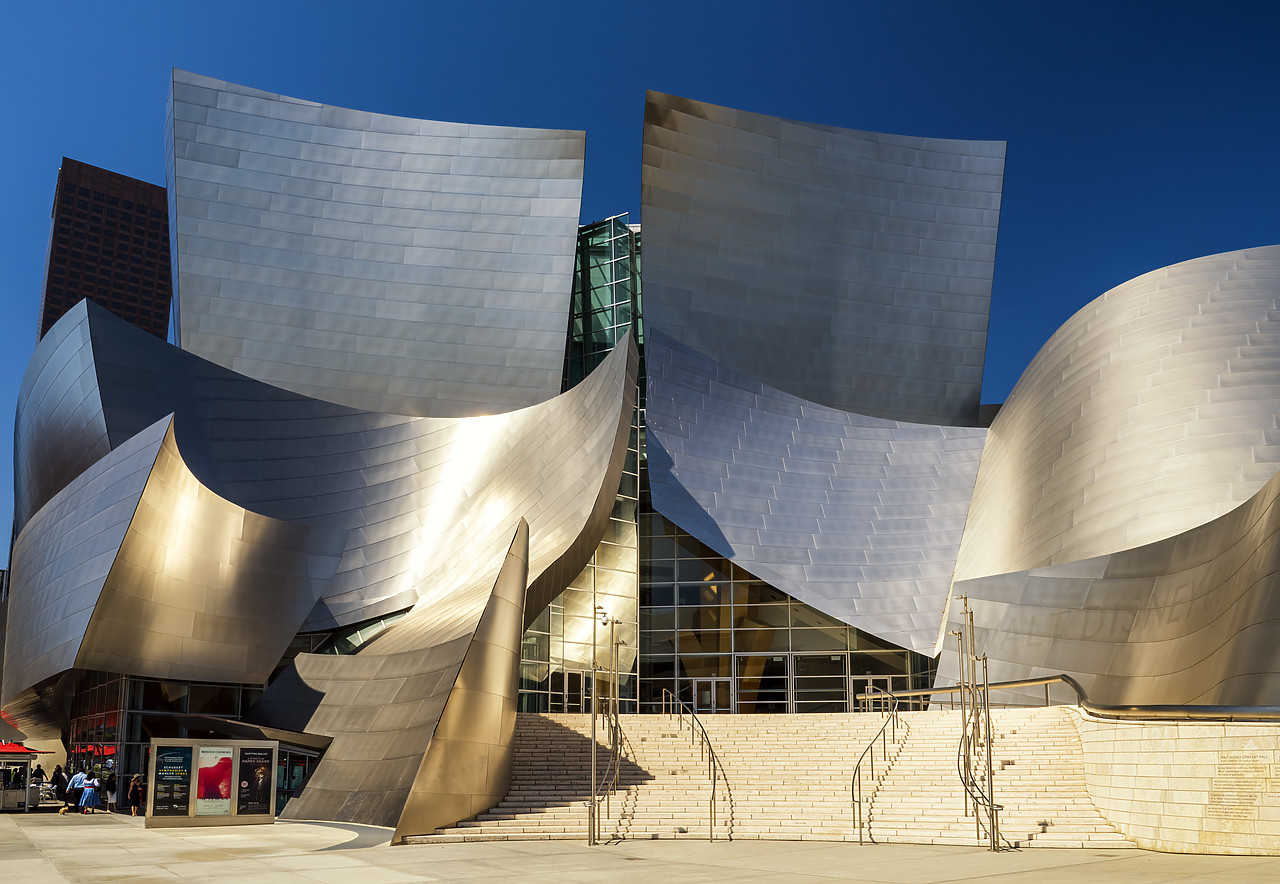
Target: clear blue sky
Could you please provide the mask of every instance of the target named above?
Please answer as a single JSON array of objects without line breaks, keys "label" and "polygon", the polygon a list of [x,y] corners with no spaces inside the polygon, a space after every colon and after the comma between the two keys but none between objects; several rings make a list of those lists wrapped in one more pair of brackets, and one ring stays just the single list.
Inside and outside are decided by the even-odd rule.
[{"label": "clear blue sky", "polygon": [[[1280,2],[930,2],[850,0],[827,2],[462,2],[121,2],[10,3],[0,46],[3,198],[1,205],[0,421],[9,422],[34,339],[54,185],[62,155],[162,184],[164,104],[172,66],[309,100],[398,115],[478,123],[583,129],[588,133],[583,221],[639,209],[639,157],[645,88],[794,119],[894,133],[1008,141],[1008,150],[983,399],[1002,402],[1038,348],[1068,316],[1110,287],[1152,269],[1201,255],[1280,241]],[[0,469],[0,518],[11,511],[10,469]],[[0,449],[0,464],[12,460],[7,440]]]}]

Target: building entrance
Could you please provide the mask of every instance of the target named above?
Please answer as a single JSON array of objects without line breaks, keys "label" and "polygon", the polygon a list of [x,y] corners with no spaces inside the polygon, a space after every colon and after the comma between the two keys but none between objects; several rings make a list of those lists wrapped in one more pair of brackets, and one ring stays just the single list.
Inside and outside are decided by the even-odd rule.
[{"label": "building entrance", "polygon": [[701,714],[708,714],[727,713],[732,711],[732,681],[728,678],[698,678],[693,680],[694,696],[694,711]]}]

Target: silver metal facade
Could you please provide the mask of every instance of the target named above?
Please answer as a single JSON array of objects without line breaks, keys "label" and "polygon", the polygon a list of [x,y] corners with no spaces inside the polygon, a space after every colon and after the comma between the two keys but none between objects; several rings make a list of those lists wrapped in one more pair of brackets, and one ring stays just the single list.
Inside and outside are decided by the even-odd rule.
[{"label": "silver metal facade", "polygon": [[472,816],[499,801],[507,789],[514,724],[522,606],[527,578],[528,524],[521,521],[493,585],[474,584],[449,599],[422,605],[352,656],[301,655],[269,689],[254,716],[257,724],[332,735],[333,741],[302,793],[285,808],[289,818],[346,820],[397,827],[396,837],[427,832]]},{"label": "silver metal facade", "polygon": [[182,71],[174,71],[170,102],[168,175],[178,327],[182,348],[242,373],[308,396],[383,413],[448,416],[496,413],[535,404],[559,393],[586,143],[583,133],[424,121],[325,106],[247,88]]},{"label": "silver metal facade", "polygon": [[931,426],[863,416],[804,401],[770,387],[650,330],[646,344],[648,471],[653,507],[712,549],[791,596],[831,616],[907,648],[932,653],[940,626],[986,433],[986,429]]},{"label": "silver metal facade", "polygon": [[[9,713],[21,716],[25,710],[12,705],[22,692],[43,686],[46,681],[74,666],[105,581],[125,536],[168,429],[168,420],[161,420],[104,457],[54,496],[16,537],[12,557],[1,703]],[[42,722],[30,719],[38,727]]]},{"label": "silver metal facade", "polygon": [[[68,313],[60,322],[85,324],[93,336],[93,371],[71,373],[50,364],[46,372],[29,377],[30,390],[43,392],[39,399],[23,392],[18,410],[39,424],[39,413],[96,382],[111,439],[127,439],[166,414],[174,413],[178,445],[193,473],[211,492],[255,513],[283,521],[303,521],[336,536],[340,563],[304,626],[323,630],[406,609],[428,591],[443,592],[445,583],[500,560],[505,546],[503,521],[510,512],[520,512],[531,524],[531,577],[536,587],[562,578],[561,589],[578,573],[564,555],[581,567],[591,554],[578,548],[578,529],[590,521],[602,532],[626,452],[637,368],[634,344],[619,348],[586,382],[546,403],[501,415],[462,419],[429,419],[361,412],[289,393],[224,369],[144,335],[91,303]],[[600,498],[607,474],[613,486]]]},{"label": "silver metal facade", "polygon": [[88,323],[78,319],[86,314],[87,300],[67,311],[78,317],[55,324],[37,345],[25,372],[14,425],[14,461],[15,531],[20,531],[29,519],[74,478],[105,456],[111,450],[96,379]]},{"label": "silver metal facade", "polygon": [[[21,396],[20,414],[34,427],[54,426],[63,401],[95,401],[113,449],[67,483],[28,518],[15,548],[4,684],[5,709],[29,716],[35,727],[50,725],[49,694],[72,669],[96,669],[152,677],[230,682],[265,681],[296,631],[331,627],[413,607],[423,632],[416,647],[414,711],[428,695],[446,703],[461,659],[439,668],[456,643],[464,652],[508,560],[514,522],[525,523],[518,590],[534,617],[581,569],[599,543],[612,508],[628,446],[639,359],[630,339],[577,388],[538,405],[494,416],[431,419],[362,412],[277,389],[175,349],[87,302],[66,315],[46,339],[80,342],[40,359]],[[517,601],[506,681],[489,685],[488,693],[508,695],[513,715],[521,620]],[[395,824],[405,795],[375,811],[357,799],[341,818]],[[69,448],[75,460],[92,456],[102,439],[90,433]],[[483,667],[467,686],[480,694],[495,670]],[[351,691],[328,698],[341,706],[354,701]],[[394,758],[403,744],[377,741]],[[427,743],[408,753],[421,763]],[[439,713],[422,733],[429,742]],[[474,801],[489,787],[472,785]],[[34,486],[57,487],[51,476]]]},{"label": "silver metal facade", "polygon": [[[1066,672],[1077,675],[1097,703],[1280,704],[1280,681],[1273,651],[1280,636],[1274,579],[1278,555],[1276,501],[1280,493],[1280,434],[1276,422],[1280,399],[1280,246],[1212,255],[1163,268],[1112,289],[1067,321],[1039,353],[992,424],[962,545],[952,595],[966,595],[974,610],[980,650],[990,655],[996,680]],[[955,677],[954,658],[945,654],[939,678]]]},{"label": "silver metal facade", "polygon": [[[1085,560],[955,583],[955,593],[967,595],[975,616],[977,646],[990,656],[992,680],[1027,678],[1068,671],[1080,680],[1092,701],[1105,704],[1201,704],[1243,706],[1280,704],[1280,679],[1275,650],[1280,643],[1280,599],[1274,578],[1280,567],[1280,476],[1276,476],[1244,504],[1222,517],[1165,540]],[[944,655],[940,679],[955,678],[954,655]],[[1033,703],[1043,701],[1039,689],[1004,699]],[[1070,703],[1075,697],[1068,692],[1061,699]]]},{"label": "silver metal facade", "polygon": [[957,580],[1076,561],[1139,546],[1201,525],[1249,500],[1280,466],[1280,382],[1280,245],[1208,256],[1154,271],[1111,289],[1070,318],[1035,357],[993,422],[957,567]]},{"label": "silver metal facade", "polygon": [[866,415],[906,421],[976,426],[1004,168],[1005,143],[896,136],[790,121],[651,92],[646,101],[642,174],[646,324],[726,365],[804,400]]}]

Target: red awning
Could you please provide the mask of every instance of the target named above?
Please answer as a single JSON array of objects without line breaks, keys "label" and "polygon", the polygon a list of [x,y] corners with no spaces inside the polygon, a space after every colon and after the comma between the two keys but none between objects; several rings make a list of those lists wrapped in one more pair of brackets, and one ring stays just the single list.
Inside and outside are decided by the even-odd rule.
[{"label": "red awning", "polygon": [[44,753],[13,743],[0,743],[0,755],[29,756],[40,754],[51,754],[49,753]]}]

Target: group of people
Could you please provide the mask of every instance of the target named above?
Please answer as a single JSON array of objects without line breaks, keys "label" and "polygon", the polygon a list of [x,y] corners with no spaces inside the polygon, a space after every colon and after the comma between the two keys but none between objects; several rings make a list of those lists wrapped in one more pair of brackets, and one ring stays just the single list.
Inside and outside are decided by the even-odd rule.
[{"label": "group of people", "polygon": [[[94,813],[102,805],[104,796],[107,812],[116,812],[118,783],[114,770],[102,777],[97,767],[87,772],[82,766],[68,778],[61,765],[56,765],[53,773],[48,779],[54,790],[56,799],[63,803],[58,814],[75,813],[77,809],[82,814]],[[132,815],[137,816],[143,797],[142,775],[134,775],[130,782],[127,796]],[[39,764],[31,776],[33,781],[43,782],[45,774]]]}]

